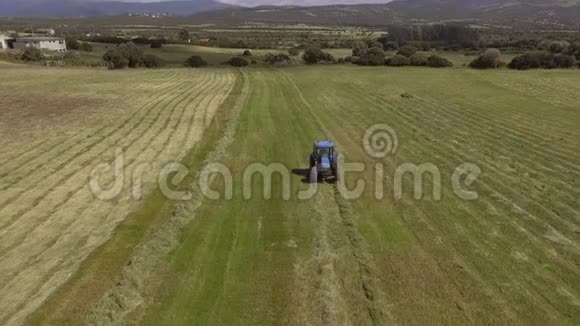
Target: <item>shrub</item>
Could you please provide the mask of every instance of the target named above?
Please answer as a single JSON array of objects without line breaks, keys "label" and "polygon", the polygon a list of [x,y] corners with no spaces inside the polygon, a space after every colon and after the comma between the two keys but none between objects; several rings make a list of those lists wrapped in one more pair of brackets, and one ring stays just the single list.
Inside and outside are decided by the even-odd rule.
[{"label": "shrub", "polygon": [[385,61],[384,56],[385,58],[385,53],[382,46],[375,46],[371,48],[364,51],[358,59],[356,63],[360,65],[369,65],[374,66],[379,65],[383,65]]},{"label": "shrub", "polygon": [[160,58],[152,54],[148,54],[144,56],[143,61],[143,65],[147,68],[157,68],[161,67],[162,64]]},{"label": "shrub", "polygon": [[91,44],[86,42],[84,42],[80,44],[80,46],[79,50],[85,52],[92,52],[93,50],[93,48]]},{"label": "shrub", "polygon": [[408,58],[415,54],[417,52],[417,48],[411,45],[406,45],[401,47],[400,47],[397,53],[399,55],[400,55],[404,56]]},{"label": "shrub", "polygon": [[387,51],[396,51],[400,48],[399,47],[397,43],[392,41],[388,41],[388,42],[384,44],[383,48]]},{"label": "shrub", "polygon": [[378,42],[373,42],[371,46],[371,48],[380,48],[384,50],[384,47],[382,43]]},{"label": "shrub", "polygon": [[271,55],[273,54],[268,54],[265,59],[265,61],[271,64],[289,64],[293,63],[293,59],[288,55],[284,53],[278,53],[280,54]]},{"label": "shrub", "polygon": [[113,49],[108,51],[104,54],[103,59],[106,63],[110,70],[111,69],[123,69],[127,67],[129,62],[128,61],[128,60],[121,52],[116,50],[117,49]]},{"label": "shrub", "polygon": [[415,66],[426,66],[428,65],[428,61],[426,57],[423,56],[418,54],[414,54],[409,58],[410,64],[410,65]]},{"label": "shrub", "polygon": [[300,50],[297,48],[290,48],[288,51],[290,56],[298,56],[300,54]]},{"label": "shrub", "polygon": [[314,46],[310,46],[312,47],[307,48],[304,53],[303,55],[303,59],[306,64],[315,64],[321,62],[334,62],[335,60],[331,53],[325,53],[319,48]]},{"label": "shrub", "polygon": [[470,68],[479,69],[494,69],[499,67],[501,62],[500,58],[502,53],[497,49],[491,48],[488,49],[482,54],[472,61],[469,65]]},{"label": "shrub", "polygon": [[197,68],[209,65],[206,62],[202,57],[195,55],[188,58],[185,63],[185,66]]},{"label": "shrub", "polygon": [[20,60],[31,62],[38,62],[43,60],[44,56],[41,50],[36,48],[25,48],[19,56]]},{"label": "shrub", "polygon": [[163,47],[163,42],[160,40],[156,40],[158,39],[151,41],[150,47],[153,49],[158,49]]},{"label": "shrub", "polygon": [[243,52],[243,56],[252,56],[252,52],[250,50],[246,50]]},{"label": "shrub", "polygon": [[132,68],[143,67],[144,63],[145,56],[142,50],[136,46],[132,42],[127,44],[122,44],[111,50],[107,51],[103,57],[103,59],[109,67],[111,69],[120,69],[128,67]]},{"label": "shrub", "polygon": [[388,60],[386,63],[387,65],[397,67],[410,65],[410,59],[407,57],[402,55],[398,55],[398,54],[394,56],[388,59]]},{"label": "shrub", "polygon": [[183,41],[190,41],[190,35],[188,30],[184,29],[182,29],[179,33],[178,38]]},{"label": "shrub", "polygon": [[561,53],[565,52],[570,45],[571,44],[565,41],[557,41],[551,43],[548,48],[549,52],[556,54],[557,53]]},{"label": "shrub", "polygon": [[573,56],[562,54],[555,55],[551,53],[541,51],[539,52],[529,52],[516,57],[509,63],[508,67],[512,69],[524,70],[529,69],[537,69],[541,68],[545,69],[562,68],[571,68],[577,63]]},{"label": "shrub", "polygon": [[452,62],[451,62],[445,58],[435,55],[433,55],[427,58],[427,65],[430,67],[436,68],[451,67],[453,66]]},{"label": "shrub", "polygon": [[248,65],[249,64],[247,60],[243,58],[239,57],[233,57],[235,58],[231,58],[227,63],[235,67],[244,67]]},{"label": "shrub", "polygon": [[575,57],[573,56],[562,54],[558,54],[554,56],[554,61],[557,67],[560,68],[571,68],[576,66],[577,65],[577,61]]}]

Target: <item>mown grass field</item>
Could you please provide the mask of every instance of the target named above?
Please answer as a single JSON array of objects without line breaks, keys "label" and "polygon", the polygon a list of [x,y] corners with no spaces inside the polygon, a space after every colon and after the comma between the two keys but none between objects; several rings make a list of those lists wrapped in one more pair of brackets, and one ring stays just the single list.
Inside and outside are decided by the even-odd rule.
[{"label": "mown grass field", "polygon": [[[131,71],[50,70],[1,66],[3,76],[15,76],[1,86],[0,241],[1,294],[0,323],[63,324],[75,325],[84,323],[201,324],[577,324],[580,317],[580,157],[580,75],[575,71],[474,71],[465,69],[369,68],[346,66],[298,67],[283,69],[252,68],[239,71],[226,69]],[[191,166],[193,173],[177,187],[186,187],[197,179],[196,172],[208,162],[220,162],[232,169],[234,182],[233,199],[210,200],[198,194],[186,202],[168,201],[151,186],[140,203],[131,201],[128,188],[117,202],[100,202],[86,190],[87,170],[100,162],[112,160],[115,145],[125,148],[128,162],[178,160]],[[347,161],[365,163],[365,172],[347,174],[346,183],[351,188],[358,179],[367,183],[362,198],[345,200],[334,183],[322,184],[315,198],[300,201],[296,194],[307,187],[298,171],[308,167],[308,154],[315,139],[332,138]],[[404,179],[404,198],[394,198],[394,171],[404,163],[433,163],[441,173],[442,200],[414,199],[410,179]],[[245,168],[254,162],[281,163],[292,170],[290,200],[282,199],[282,177],[272,178],[273,198],[264,200],[261,178],[252,179],[253,198],[243,199],[242,178]],[[388,124],[398,133],[399,149],[382,160],[368,156],[360,139],[368,127],[378,123]],[[451,175],[461,163],[476,163],[483,172],[468,189],[479,193],[477,201],[461,200],[452,191]],[[385,175],[376,182],[373,167],[380,162]],[[374,190],[378,183],[384,185],[384,198],[376,200]],[[212,187],[223,191],[223,181],[217,177]],[[434,184],[427,177],[425,187],[427,194]]]}]

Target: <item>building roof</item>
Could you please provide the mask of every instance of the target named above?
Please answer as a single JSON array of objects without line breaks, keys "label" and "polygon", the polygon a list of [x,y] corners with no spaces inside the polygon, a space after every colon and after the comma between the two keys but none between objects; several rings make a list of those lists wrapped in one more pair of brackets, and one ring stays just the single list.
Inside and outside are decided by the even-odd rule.
[{"label": "building roof", "polygon": [[59,41],[64,40],[64,38],[56,37],[17,37],[16,40],[19,41]]},{"label": "building roof", "polygon": [[317,141],[315,144],[316,148],[330,148],[334,147],[334,143],[333,142],[328,140],[323,140],[325,141]]}]

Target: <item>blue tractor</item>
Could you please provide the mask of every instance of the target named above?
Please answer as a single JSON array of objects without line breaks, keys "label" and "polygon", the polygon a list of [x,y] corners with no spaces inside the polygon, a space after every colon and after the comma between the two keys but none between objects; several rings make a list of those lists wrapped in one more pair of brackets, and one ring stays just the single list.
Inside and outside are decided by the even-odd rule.
[{"label": "blue tractor", "polygon": [[339,178],[338,155],[335,149],[333,141],[326,140],[321,141],[315,141],[313,151],[310,155],[310,183],[317,183],[320,178],[325,179],[329,177],[334,177],[337,182]]}]

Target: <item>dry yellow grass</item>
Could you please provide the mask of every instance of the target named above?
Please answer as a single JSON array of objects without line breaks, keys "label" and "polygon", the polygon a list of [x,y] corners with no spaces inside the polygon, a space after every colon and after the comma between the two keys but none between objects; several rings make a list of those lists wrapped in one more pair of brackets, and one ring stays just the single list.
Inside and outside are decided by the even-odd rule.
[{"label": "dry yellow grass", "polygon": [[[150,163],[149,173],[144,174],[144,194],[152,190],[163,163],[179,161],[199,141],[221,102],[225,99],[233,87],[235,75],[227,70],[186,70],[118,72],[79,70],[26,70],[15,68],[3,68],[2,75],[9,80],[0,90],[2,113],[2,160],[0,164],[0,191],[0,270],[1,292],[7,294],[0,297],[0,322],[5,323],[19,323],[70,277],[87,255],[109,238],[114,229],[140,203],[133,199],[131,178],[135,169],[142,163]],[[88,179],[92,169],[100,163],[113,161],[116,147],[123,149],[125,165],[123,190],[120,196],[111,201],[101,201],[93,195],[88,186]],[[111,184],[113,175],[109,173],[102,173],[100,180],[103,185]]]}]

